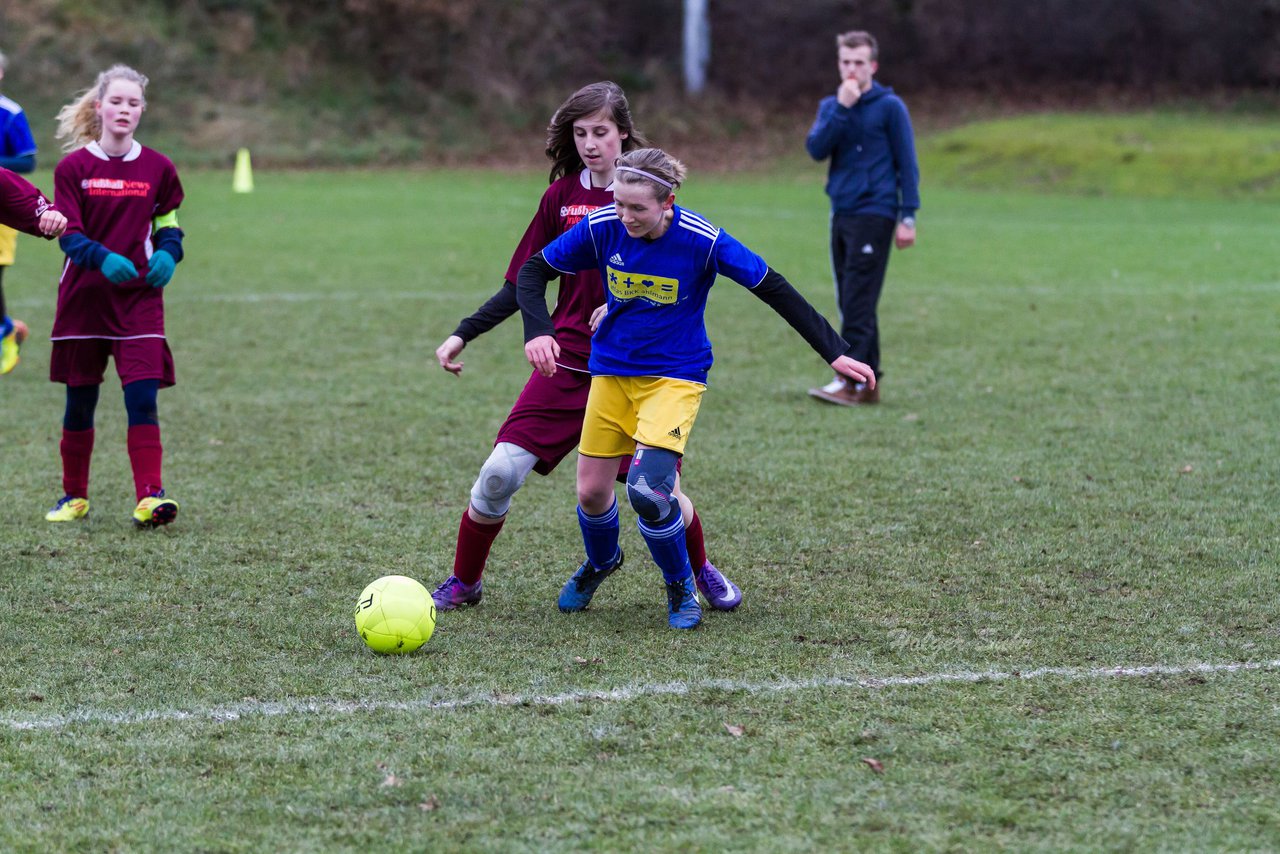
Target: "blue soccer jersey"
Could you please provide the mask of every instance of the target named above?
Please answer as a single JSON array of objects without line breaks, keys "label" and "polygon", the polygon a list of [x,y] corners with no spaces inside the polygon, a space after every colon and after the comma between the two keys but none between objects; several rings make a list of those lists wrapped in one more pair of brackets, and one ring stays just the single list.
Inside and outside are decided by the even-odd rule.
[{"label": "blue soccer jersey", "polygon": [[5,96],[0,96],[0,156],[9,157],[22,157],[37,153],[37,147],[24,112],[18,104]]},{"label": "blue soccer jersey", "polygon": [[614,208],[599,209],[544,248],[542,255],[549,265],[566,274],[597,267],[604,281],[608,313],[593,337],[588,369],[593,375],[666,377],[705,383],[713,358],[704,320],[707,298],[718,273],[752,290],[761,283],[769,268],[763,259],[698,214],[675,205],[669,229],[656,240],[629,237]]}]

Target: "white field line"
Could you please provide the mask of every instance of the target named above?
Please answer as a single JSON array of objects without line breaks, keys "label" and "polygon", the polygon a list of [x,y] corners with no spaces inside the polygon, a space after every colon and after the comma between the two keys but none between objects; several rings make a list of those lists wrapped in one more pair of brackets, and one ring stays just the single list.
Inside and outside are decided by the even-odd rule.
[{"label": "white field line", "polygon": [[487,694],[447,699],[379,700],[356,702],[318,698],[276,701],[247,700],[218,706],[119,712],[88,707],[64,714],[40,716],[0,715],[0,725],[17,731],[58,730],[77,724],[125,726],[155,722],[231,722],[243,719],[307,715],[331,716],[375,712],[423,712],[518,706],[557,706],[588,702],[624,703],[639,698],[680,695],[712,690],[754,694],[776,694],[818,689],[874,690],[955,683],[972,684],[1048,679],[1088,680],[1280,670],[1280,660],[1253,662],[1126,666],[1091,668],[1044,667],[1028,670],[943,672],[910,676],[864,677],[825,677],[757,683],[728,680],[709,680],[632,685],[611,690],[574,691],[550,695]]},{"label": "white field line", "polygon": [[[369,291],[251,293],[225,294],[189,293],[166,295],[166,302],[178,304],[188,302],[237,303],[294,303],[330,301],[335,302],[355,302],[391,301],[488,298],[493,292],[477,290],[472,292],[431,290],[415,291]],[[20,310],[51,307],[56,303],[53,297],[28,296],[8,301]]]},{"label": "white field line", "polygon": [[[236,303],[250,304],[323,302],[432,301],[443,299],[486,299],[493,292],[484,290],[464,291],[422,290],[406,291],[381,290],[367,291],[251,293],[214,294],[189,292],[166,295],[166,301],[176,304],[188,302]],[[1137,296],[1148,297],[1154,294],[1187,298],[1223,297],[1224,289],[1221,283],[1200,283],[1180,284],[1158,289],[1155,283],[1102,288],[1102,296]],[[1050,297],[1060,295],[1060,289],[1052,285],[983,285],[980,291],[985,294],[1018,294],[1030,297]],[[1225,288],[1225,294],[1280,292],[1280,281],[1268,282],[1244,282]],[[9,300],[9,304],[19,310],[47,309],[55,305],[54,297],[27,296]],[[924,296],[953,295],[957,290],[938,284],[934,286],[913,288],[915,292]]]}]

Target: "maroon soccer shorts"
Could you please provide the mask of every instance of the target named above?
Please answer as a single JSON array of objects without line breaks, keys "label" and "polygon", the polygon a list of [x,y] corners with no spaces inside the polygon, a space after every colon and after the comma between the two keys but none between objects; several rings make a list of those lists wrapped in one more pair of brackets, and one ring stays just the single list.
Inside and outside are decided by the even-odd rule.
[{"label": "maroon soccer shorts", "polygon": [[[569,370],[561,366],[551,378],[545,378],[534,370],[506,420],[500,428],[494,443],[509,442],[527,450],[539,458],[533,470],[542,475],[549,475],[566,456],[576,448],[580,439],[591,378],[587,372]],[[625,484],[631,461],[631,456],[619,458],[618,481]],[[681,471],[683,459],[677,460],[677,470]]]},{"label": "maroon soccer shorts", "polygon": [[165,338],[142,338],[119,340],[88,338],[58,340],[53,342],[50,370],[50,380],[73,386],[96,385],[104,381],[108,357],[113,358],[122,386],[139,380],[158,379],[162,388],[175,385],[174,360]]}]

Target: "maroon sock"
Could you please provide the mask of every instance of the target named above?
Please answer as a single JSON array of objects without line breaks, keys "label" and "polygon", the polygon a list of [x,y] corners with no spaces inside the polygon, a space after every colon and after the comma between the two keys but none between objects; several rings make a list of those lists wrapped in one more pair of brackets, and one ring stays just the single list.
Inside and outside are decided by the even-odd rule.
[{"label": "maroon sock", "polygon": [[463,513],[460,523],[455,554],[453,575],[464,583],[473,584],[479,581],[484,570],[491,547],[505,521],[505,516],[495,524],[482,524],[470,519],[469,509]]},{"label": "maroon sock", "polygon": [[151,424],[130,425],[127,432],[127,446],[138,500],[162,490],[162,449],[159,425]]},{"label": "maroon sock", "polygon": [[94,444],[95,430],[91,429],[77,431],[63,430],[60,448],[63,467],[63,484],[64,494],[73,497],[87,497],[91,457]]},{"label": "maroon sock", "polygon": [[696,571],[700,571],[707,559],[701,521],[695,510],[689,523],[686,527],[686,547],[689,557],[691,567]]}]

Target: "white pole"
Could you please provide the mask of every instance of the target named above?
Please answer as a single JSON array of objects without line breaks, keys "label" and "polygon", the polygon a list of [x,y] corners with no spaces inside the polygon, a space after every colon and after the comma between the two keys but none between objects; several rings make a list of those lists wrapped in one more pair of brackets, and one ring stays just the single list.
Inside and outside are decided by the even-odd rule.
[{"label": "white pole", "polygon": [[686,93],[693,95],[699,94],[705,89],[707,67],[709,63],[710,45],[710,30],[708,16],[707,0],[684,0],[684,73]]}]

